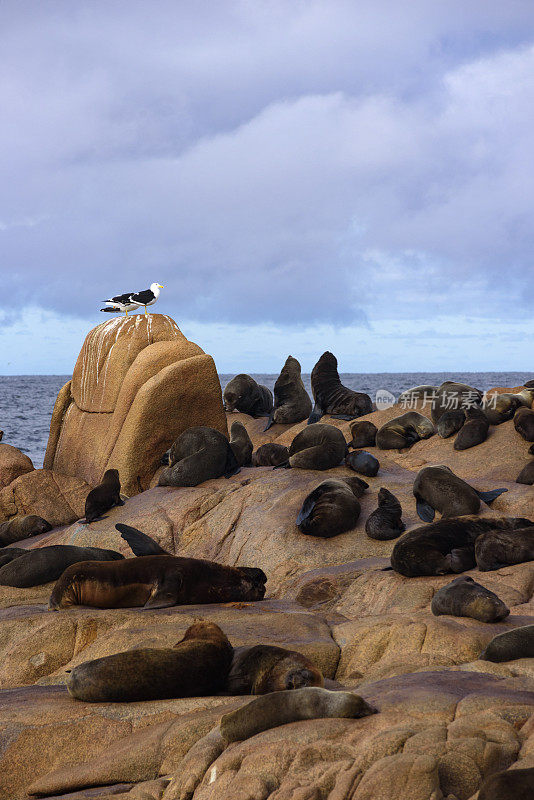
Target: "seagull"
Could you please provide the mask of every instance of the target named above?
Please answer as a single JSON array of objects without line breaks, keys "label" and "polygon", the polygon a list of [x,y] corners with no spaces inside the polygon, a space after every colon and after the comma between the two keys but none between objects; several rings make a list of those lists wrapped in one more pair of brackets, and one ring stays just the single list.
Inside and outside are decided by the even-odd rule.
[{"label": "seagull", "polygon": [[129,298],[131,302],[137,303],[138,307],[144,304],[145,310],[145,315],[148,315],[147,306],[155,303],[159,297],[160,289],[164,288],[163,286],[157,283],[152,283],[149,289],[144,290],[140,292],[134,293]]},{"label": "seagull", "polygon": [[125,293],[120,295],[115,296],[104,301],[107,307],[99,310],[112,313],[124,312],[128,316],[128,311],[132,311],[136,310],[140,307],[141,303],[134,302],[130,299],[134,293]]}]

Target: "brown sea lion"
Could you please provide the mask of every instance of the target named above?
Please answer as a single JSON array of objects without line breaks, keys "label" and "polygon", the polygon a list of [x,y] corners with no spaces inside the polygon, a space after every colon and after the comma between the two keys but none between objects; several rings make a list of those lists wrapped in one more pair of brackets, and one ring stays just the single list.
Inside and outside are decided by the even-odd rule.
[{"label": "brown sea lion", "polygon": [[76,699],[86,702],[132,702],[173,698],[213,695],[225,689],[232,658],[232,646],[223,632],[216,624],[200,621],[189,627],[182,640],[170,648],[144,648],[131,650],[85,662],[75,667],[70,674],[66,684],[69,694]]},{"label": "brown sea lion", "polygon": [[210,427],[201,426],[189,428],[179,436],[171,447],[169,456],[170,466],[160,472],[158,486],[195,486],[208,480],[223,476],[228,477],[238,472],[240,468],[234,453],[227,438],[219,431]]},{"label": "brown sea lion", "polygon": [[289,449],[289,464],[292,468],[326,470],[339,465],[346,455],[347,447],[343,433],[335,427],[327,424],[315,423],[301,430],[293,440]]},{"label": "brown sea lion", "polygon": [[371,446],[375,446],[376,442],[377,427],[370,421],[354,421],[350,427],[350,431],[352,439],[348,446],[357,449],[363,448]]},{"label": "brown sea lion", "polygon": [[378,508],[370,514],[365,524],[365,529],[366,533],[370,538],[378,540],[389,540],[399,537],[404,531],[406,526],[402,521],[402,508],[400,503],[396,497],[386,488],[382,487],[379,491],[378,496]]},{"label": "brown sea lion", "polygon": [[478,658],[496,663],[505,662],[522,658],[534,658],[534,625],[528,625],[511,629],[494,637]]},{"label": "brown sea lion", "polygon": [[534,399],[534,389],[526,388],[517,393],[512,393],[490,394],[485,397],[483,407],[490,424],[496,425],[513,418],[517,410],[521,407],[525,407],[530,408]]},{"label": "brown sea lion", "polygon": [[366,451],[360,450],[355,450],[348,453],[345,458],[345,465],[356,472],[371,477],[375,477],[379,471],[380,463],[376,457]]},{"label": "brown sea lion", "polygon": [[413,493],[416,498],[418,515],[424,522],[432,522],[434,518],[436,509],[444,517],[455,517],[467,514],[475,514],[479,512],[481,500],[488,504],[492,502],[501,494],[507,491],[506,488],[484,491],[476,490],[452,472],[449,467],[442,465],[437,465],[422,468],[418,473],[414,482]]},{"label": "brown sea lion", "polygon": [[521,407],[515,412],[513,419],[514,426],[518,433],[528,442],[534,442],[534,410],[526,407]]},{"label": "brown sea lion", "polygon": [[264,431],[268,430],[273,424],[292,424],[300,422],[308,418],[312,410],[312,403],[301,379],[301,366],[297,359],[289,355],[274,385],[274,406]]},{"label": "brown sea lion", "polygon": [[433,422],[437,423],[441,417],[446,411],[459,409],[461,408],[466,409],[473,406],[481,406],[483,399],[483,394],[480,390],[465,384],[452,381],[445,381],[437,388],[435,397],[432,402],[431,417]]},{"label": "brown sea lion", "polygon": [[258,384],[249,374],[239,374],[230,380],[224,389],[223,396],[224,407],[227,412],[237,411],[255,417],[269,416],[273,408],[273,399],[271,391],[265,386]]},{"label": "brown sea lion", "polygon": [[392,419],[381,427],[376,434],[376,445],[381,449],[401,449],[409,446],[422,439],[426,439],[435,434],[435,429],[433,423],[425,416],[415,411],[410,411]]},{"label": "brown sea lion", "polygon": [[324,676],[310,660],[300,653],[280,647],[268,645],[257,645],[252,647],[239,647],[234,649],[233,659],[228,678],[227,691],[233,695],[249,694],[260,695],[275,691],[292,690],[308,686],[324,686]]},{"label": "brown sea lion", "polygon": [[487,438],[489,430],[489,423],[487,418],[483,411],[477,407],[470,407],[465,410],[465,422],[459,431],[454,442],[454,449],[459,451],[468,449],[484,442]]},{"label": "brown sea lion", "polygon": [[120,497],[120,487],[119,472],[115,469],[108,469],[105,472],[101,483],[91,490],[87,496],[85,504],[85,519],[80,522],[90,523],[97,520],[102,519],[105,513],[115,506],[120,506],[124,505],[124,501]]},{"label": "brown sea lion", "polygon": [[28,552],[26,549],[20,548],[5,547],[5,548],[0,549],[0,568],[6,564]]},{"label": "brown sea lion", "polygon": [[534,526],[511,530],[497,530],[483,534],[477,538],[475,545],[475,558],[480,571],[487,571],[499,569],[502,567],[534,560]]},{"label": "brown sea lion", "polygon": [[297,525],[302,534],[325,538],[330,538],[354,528],[361,512],[361,507],[357,498],[361,497],[368,487],[367,482],[355,477],[324,481],[306,497],[297,518]]},{"label": "brown sea lion", "polygon": [[[25,588],[44,584],[59,578],[67,567],[80,562],[98,559],[102,561],[111,561],[120,560],[124,558],[121,554],[112,550],[93,547],[82,547],[67,545],[53,545],[29,550],[25,550],[8,562],[0,566],[0,585],[5,585],[21,588]],[[11,552],[18,552],[15,548],[7,548]]]},{"label": "brown sea lion", "polygon": [[441,416],[437,424],[437,429],[438,435],[442,438],[448,438],[461,429],[464,423],[466,418],[464,409],[452,409],[454,410],[445,411]]},{"label": "brown sea lion", "polygon": [[521,484],[528,485],[534,485],[534,460],[530,460],[523,468],[516,479],[516,482]]},{"label": "brown sea lion", "polygon": [[39,516],[35,515],[18,515],[5,522],[0,524],[0,548],[18,541],[50,531],[52,527],[46,520]]},{"label": "brown sea lion", "polygon": [[431,403],[436,394],[439,387],[434,385],[418,385],[402,392],[399,397],[397,402],[404,408],[414,409],[421,401],[423,405]]},{"label": "brown sea lion", "polygon": [[449,615],[459,617],[470,617],[486,623],[498,622],[508,616],[510,612],[508,608],[497,595],[476,582],[470,576],[460,576],[439,590],[432,599],[431,610],[434,615]]},{"label": "brown sea lion", "polygon": [[480,788],[478,795],[478,800],[533,800],[534,796],[534,767],[529,767],[522,769],[510,769],[493,774],[485,779]]},{"label": "brown sea lion", "polygon": [[255,451],[252,457],[252,466],[278,466],[289,463],[289,449],[285,446],[275,442],[271,442],[262,445]]},{"label": "brown sea lion", "polygon": [[230,432],[230,446],[233,452],[239,467],[250,466],[253,450],[253,444],[245,427],[241,422],[236,421],[232,424]]},{"label": "brown sea lion", "polygon": [[326,718],[361,718],[377,712],[361,697],[350,692],[340,691],[332,691],[319,687],[305,687],[288,692],[273,692],[259,697],[237,710],[224,715],[221,720],[220,728],[223,739],[228,742],[245,740],[265,730],[296,721]]},{"label": "brown sea lion", "polygon": [[148,555],[140,558],[126,559],[119,562],[86,561],[67,568],[57,582],[50,597],[49,608],[53,610],[79,605],[101,608],[122,608],[126,607],[163,608],[181,605],[263,600],[267,578],[261,569],[245,567],[232,567],[201,559],[185,558],[168,555]]},{"label": "brown sea lion", "polygon": [[315,405],[308,420],[308,424],[316,423],[323,415],[328,414],[336,418],[349,420],[372,412],[373,408],[371,398],[367,394],[354,391],[342,385],[337,368],[337,359],[331,352],[325,351],[314,367],[311,374],[311,386]]}]

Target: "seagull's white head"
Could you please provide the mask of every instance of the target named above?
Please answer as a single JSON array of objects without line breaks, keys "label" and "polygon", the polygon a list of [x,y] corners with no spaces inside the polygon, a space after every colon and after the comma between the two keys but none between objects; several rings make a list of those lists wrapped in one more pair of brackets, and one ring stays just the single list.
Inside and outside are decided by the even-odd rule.
[{"label": "seagull's white head", "polygon": [[155,282],[151,284],[150,288],[152,292],[156,293],[156,289],[157,290],[164,288],[164,287],[156,282]]}]

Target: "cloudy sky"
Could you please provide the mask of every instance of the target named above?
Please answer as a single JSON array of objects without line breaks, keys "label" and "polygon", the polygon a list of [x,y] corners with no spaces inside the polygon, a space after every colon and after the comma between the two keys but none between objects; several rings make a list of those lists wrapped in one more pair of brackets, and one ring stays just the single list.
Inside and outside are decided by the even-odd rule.
[{"label": "cloudy sky", "polygon": [[3,0],[0,4],[0,274],[0,374],[69,373],[87,330],[102,321],[100,300],[116,293],[144,288],[155,280],[165,285],[156,310],[172,315],[185,333],[214,355],[220,371],[277,371],[290,351],[308,371],[325,348],[337,353],[342,371],[532,370],[534,275],[534,6],[531,0],[350,0]]}]

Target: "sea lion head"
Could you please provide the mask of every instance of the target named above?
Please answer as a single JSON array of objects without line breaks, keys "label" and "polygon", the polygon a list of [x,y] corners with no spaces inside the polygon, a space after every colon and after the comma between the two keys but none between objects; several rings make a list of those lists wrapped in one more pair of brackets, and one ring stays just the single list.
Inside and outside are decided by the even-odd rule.
[{"label": "sea lion head", "polygon": [[182,642],[189,640],[197,639],[215,641],[228,641],[226,636],[222,630],[217,624],[204,620],[200,620],[194,622],[186,631],[183,638],[173,646],[175,647],[179,646]]},{"label": "sea lion head", "polygon": [[236,410],[247,394],[254,390],[257,385],[253,378],[246,374],[239,374],[229,381],[223,392],[223,402],[225,411],[232,412]]},{"label": "sea lion head", "polygon": [[113,468],[105,471],[102,481],[102,483],[112,486],[117,486],[120,490],[120,482],[118,470]]},{"label": "sea lion head", "polygon": [[238,567],[238,571],[242,574],[242,585],[244,592],[243,600],[253,601],[258,600],[262,600],[265,594],[265,584],[268,578],[260,568]]}]

